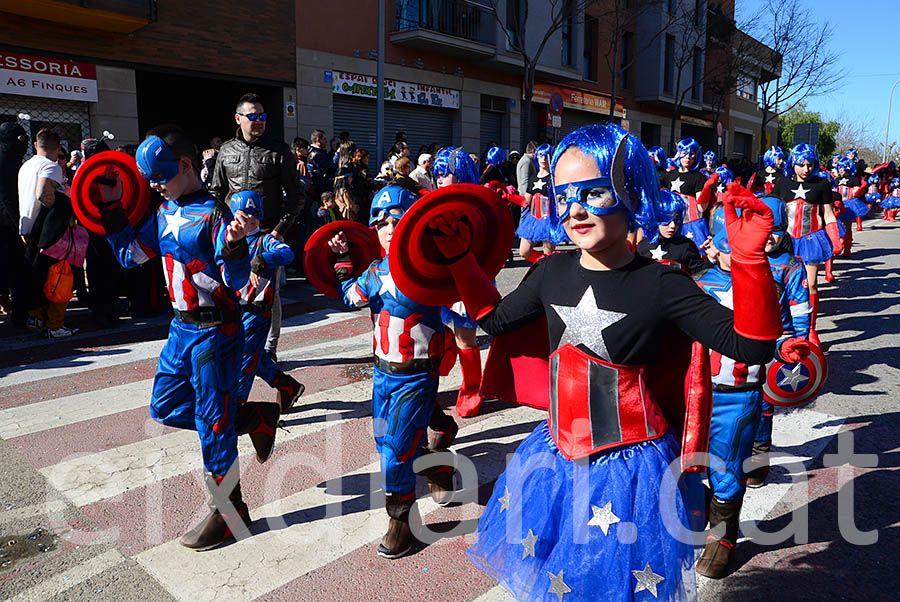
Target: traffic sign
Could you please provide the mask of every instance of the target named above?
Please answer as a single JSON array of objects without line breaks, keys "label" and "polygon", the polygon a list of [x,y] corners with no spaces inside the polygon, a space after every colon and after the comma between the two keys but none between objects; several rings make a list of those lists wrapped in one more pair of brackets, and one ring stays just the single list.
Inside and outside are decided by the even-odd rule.
[{"label": "traffic sign", "polygon": [[551,96],[550,103],[550,112],[554,115],[561,115],[563,108],[563,101],[562,97],[559,93],[555,93]]}]

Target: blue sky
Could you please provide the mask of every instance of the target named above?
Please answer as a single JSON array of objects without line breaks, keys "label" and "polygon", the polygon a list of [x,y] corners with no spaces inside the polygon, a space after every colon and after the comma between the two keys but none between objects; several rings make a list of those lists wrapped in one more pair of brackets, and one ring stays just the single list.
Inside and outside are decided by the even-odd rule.
[{"label": "blue sky", "polygon": [[[809,109],[820,112],[828,120],[849,121],[868,125],[870,134],[883,137],[891,87],[900,77],[900,57],[896,52],[899,1],[895,0],[862,0],[858,2],[843,0],[793,0],[815,12],[822,19],[828,18],[835,27],[837,34],[831,41],[831,47],[841,55],[839,67],[848,73],[841,90],[826,97],[811,98],[807,102]],[[891,123],[892,140],[900,138],[900,84],[895,91]],[[739,14],[749,14],[742,11],[752,11],[765,4],[763,0],[736,0]]]}]

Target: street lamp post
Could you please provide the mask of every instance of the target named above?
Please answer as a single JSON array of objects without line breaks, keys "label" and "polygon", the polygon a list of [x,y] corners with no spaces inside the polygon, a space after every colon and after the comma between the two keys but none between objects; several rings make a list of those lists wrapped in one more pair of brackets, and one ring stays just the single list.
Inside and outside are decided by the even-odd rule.
[{"label": "street lamp post", "polygon": [[882,163],[887,162],[888,150],[888,144],[890,121],[893,94],[896,87],[900,82],[899,78],[893,85],[891,91],[889,101],[889,107],[888,111],[886,128],[884,148]]}]

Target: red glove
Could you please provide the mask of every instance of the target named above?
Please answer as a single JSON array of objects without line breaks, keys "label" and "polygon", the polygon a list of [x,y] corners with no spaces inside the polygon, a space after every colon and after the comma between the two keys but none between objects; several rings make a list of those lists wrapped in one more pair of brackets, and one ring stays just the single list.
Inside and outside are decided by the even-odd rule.
[{"label": "red glove", "polygon": [[448,266],[461,298],[468,312],[476,321],[486,316],[499,304],[500,295],[470,251],[471,239],[471,229],[467,220],[453,213],[446,213],[430,221],[426,230],[431,235],[434,242]]},{"label": "red glove", "polygon": [[869,187],[869,183],[864,179],[860,187],[855,191],[854,197],[865,201],[866,192]]},{"label": "red glove", "polygon": [[786,339],[781,345],[779,353],[785,363],[795,363],[806,357],[810,354],[810,342],[803,338],[795,338]]},{"label": "red glove", "polygon": [[701,206],[705,206],[709,204],[712,197],[713,191],[720,178],[720,174],[714,172],[706,182],[703,188],[697,197],[697,204]]},{"label": "red glove", "polygon": [[[734,181],[728,187],[724,201],[724,211],[729,244],[732,248],[731,266],[734,295],[734,330],[743,337],[758,340],[776,340],[782,335],[782,325],[777,292],[764,247],[773,227],[773,214],[764,202]],[[742,216],[737,215],[736,208],[742,208]]]},{"label": "red glove", "polygon": [[840,235],[837,222],[826,223],[825,229],[827,234],[833,245],[833,254],[837,255],[843,252],[844,248],[842,237]]}]

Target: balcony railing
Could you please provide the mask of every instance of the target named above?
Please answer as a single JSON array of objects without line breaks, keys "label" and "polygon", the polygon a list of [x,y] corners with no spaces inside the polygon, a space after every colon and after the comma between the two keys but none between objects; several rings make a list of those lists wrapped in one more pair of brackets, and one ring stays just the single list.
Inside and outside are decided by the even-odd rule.
[{"label": "balcony railing", "polygon": [[496,20],[491,7],[471,0],[395,0],[395,32],[402,32],[416,30],[427,30],[489,45],[495,45]]}]

